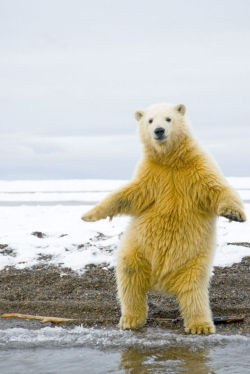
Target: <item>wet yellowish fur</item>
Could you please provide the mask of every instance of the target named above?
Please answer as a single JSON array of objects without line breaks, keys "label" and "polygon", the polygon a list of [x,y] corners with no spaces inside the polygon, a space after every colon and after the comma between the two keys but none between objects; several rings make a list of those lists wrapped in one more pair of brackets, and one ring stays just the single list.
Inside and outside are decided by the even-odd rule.
[{"label": "wet yellowish fur", "polygon": [[[224,216],[235,221],[242,221],[246,219],[241,201],[238,195],[228,184],[215,164],[201,148],[193,136],[185,117],[185,105],[157,104],[143,111],[137,111],[135,115],[139,123],[139,131],[144,147],[144,155],[131,182],[111,194],[82,217],[84,221],[93,221],[121,214],[133,216],[120,245],[116,271],[119,296],[122,314],[119,326],[124,329],[134,329],[143,325],[147,316],[146,291],[151,289],[176,295],[179,303],[181,313],[184,319],[185,331],[192,333],[211,333],[215,331],[209,305],[208,290],[210,270],[214,252],[216,216]],[[154,137],[156,128],[163,128],[167,138],[160,142]]]}]

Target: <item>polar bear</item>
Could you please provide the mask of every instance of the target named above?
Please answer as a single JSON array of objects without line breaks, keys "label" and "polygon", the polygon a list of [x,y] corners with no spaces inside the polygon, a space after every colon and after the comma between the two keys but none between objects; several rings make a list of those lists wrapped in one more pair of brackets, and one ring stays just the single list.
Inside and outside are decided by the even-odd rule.
[{"label": "polar bear", "polygon": [[111,194],[82,217],[83,221],[94,221],[121,214],[133,216],[121,242],[116,270],[118,293],[121,305],[120,328],[125,329],[135,329],[144,325],[147,315],[146,292],[151,289],[176,295],[184,321],[185,332],[195,334],[215,333],[209,302],[208,289],[215,244],[215,232],[216,216],[223,216],[231,220],[242,222],[246,220],[242,203],[238,195],[229,185],[212,159],[204,152],[193,135],[185,116],[186,109],[183,104],[176,105],[163,103],[151,106],[144,110],[136,111],[135,117],[139,124],[139,132],[144,148],[144,154],[131,182]]}]

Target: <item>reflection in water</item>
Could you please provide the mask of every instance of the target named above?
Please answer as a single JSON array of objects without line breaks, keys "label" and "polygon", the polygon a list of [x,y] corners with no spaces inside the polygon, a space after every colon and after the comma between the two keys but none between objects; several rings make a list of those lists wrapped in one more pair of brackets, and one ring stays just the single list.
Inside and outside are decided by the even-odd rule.
[{"label": "reflection in water", "polygon": [[121,354],[121,358],[120,369],[125,370],[125,373],[133,374],[162,373],[172,373],[176,374],[181,373],[204,374],[212,374],[210,363],[209,353],[210,349],[199,349],[194,351],[191,349],[176,347],[158,350],[145,349],[143,350],[135,349],[131,347],[125,350]]}]

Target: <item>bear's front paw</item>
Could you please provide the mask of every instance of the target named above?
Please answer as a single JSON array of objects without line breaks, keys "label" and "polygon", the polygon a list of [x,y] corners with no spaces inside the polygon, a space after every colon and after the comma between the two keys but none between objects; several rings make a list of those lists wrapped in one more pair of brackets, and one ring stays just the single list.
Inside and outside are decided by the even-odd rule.
[{"label": "bear's front paw", "polygon": [[211,322],[199,322],[195,323],[196,322],[189,324],[185,327],[185,331],[186,333],[197,334],[206,334],[204,335],[215,333],[215,327],[213,323]]},{"label": "bear's front paw", "polygon": [[137,329],[141,327],[145,324],[145,320],[146,320],[145,316],[129,316],[125,315],[120,318],[119,327],[122,329]]},{"label": "bear's front paw", "polygon": [[245,222],[246,220],[246,216],[244,212],[240,209],[239,208],[235,208],[231,207],[233,208],[224,208],[220,209],[219,214],[219,215],[229,219],[231,221],[241,222]]},{"label": "bear's front paw", "polygon": [[106,217],[102,211],[100,210],[102,209],[93,208],[82,216],[81,219],[87,222],[94,222],[104,218],[106,218]]}]

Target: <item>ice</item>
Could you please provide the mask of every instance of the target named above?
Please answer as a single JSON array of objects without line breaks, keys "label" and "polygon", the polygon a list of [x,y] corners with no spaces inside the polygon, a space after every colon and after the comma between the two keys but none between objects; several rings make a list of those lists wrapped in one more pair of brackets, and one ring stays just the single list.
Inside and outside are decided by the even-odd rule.
[{"label": "ice", "polygon": [[90,328],[85,328],[81,326],[77,326],[71,329],[67,329],[60,327],[44,327],[40,329],[27,329],[18,327],[14,328],[9,328],[1,330],[0,347],[10,348],[59,347],[90,347],[102,349],[127,348],[153,348],[166,347],[185,348],[191,349],[194,351],[219,345],[232,344],[236,346],[240,344],[245,348],[249,346],[250,338],[246,336],[238,335],[232,335],[228,336],[224,335],[216,334],[208,336],[202,336],[182,335],[174,333],[170,330],[165,329],[145,328],[140,332],[135,333],[132,331],[123,331],[118,329],[106,328],[102,329]]},{"label": "ice", "polygon": [[71,192],[78,191],[76,192],[101,191],[109,191],[114,189],[127,182],[124,180],[114,180],[82,179],[84,180],[76,179],[72,180],[69,179],[65,180],[0,180],[0,192],[14,193],[15,192],[19,193],[21,192],[25,193],[30,192],[50,192],[54,193]]},{"label": "ice", "polygon": [[[0,220],[0,270],[7,266],[14,266],[18,268],[22,268],[45,263],[70,268],[78,272],[84,271],[85,266],[89,264],[103,264],[107,266],[115,266],[116,253],[121,234],[125,230],[129,217],[115,217],[111,222],[107,219],[92,223],[83,222],[80,218],[82,214],[112,191],[126,182],[121,180],[43,180],[41,181],[0,181],[0,207],[1,211]],[[249,221],[242,223],[230,222],[222,217],[218,221],[217,246],[214,265],[226,266],[239,261],[244,256],[249,255],[250,251],[248,247],[226,244],[233,243],[250,242],[249,238],[250,226]],[[229,182],[237,188],[245,202],[246,212],[249,217],[250,211],[250,178],[229,178]],[[43,239],[31,234],[35,231],[45,234]]]},{"label": "ice", "polygon": [[78,326],[71,329],[67,329],[60,327],[46,327],[39,329],[9,328],[1,330],[0,343],[0,372],[8,374],[16,373],[25,374],[62,373],[69,374],[84,373],[88,374],[119,373],[190,373],[194,374],[201,373],[239,373],[244,374],[249,372],[249,337],[238,335],[224,336],[217,334],[209,336],[192,336],[177,334],[168,329],[144,328],[139,331],[123,331],[112,328],[95,329]]}]

